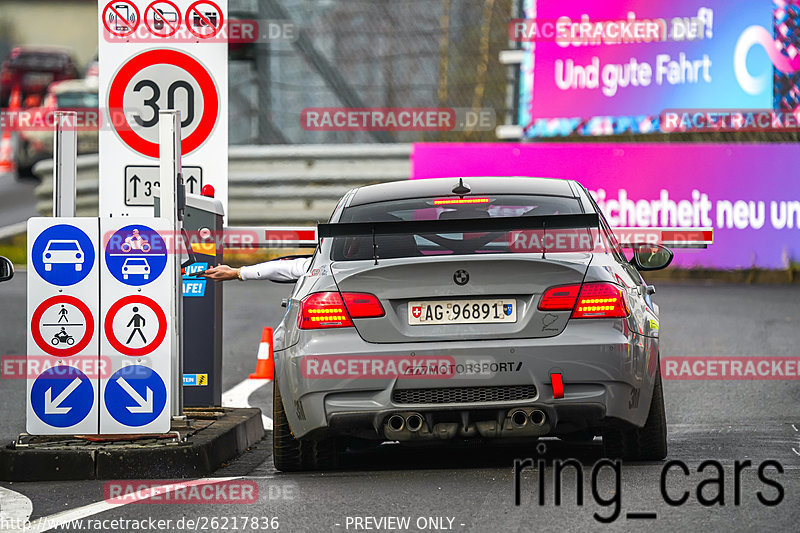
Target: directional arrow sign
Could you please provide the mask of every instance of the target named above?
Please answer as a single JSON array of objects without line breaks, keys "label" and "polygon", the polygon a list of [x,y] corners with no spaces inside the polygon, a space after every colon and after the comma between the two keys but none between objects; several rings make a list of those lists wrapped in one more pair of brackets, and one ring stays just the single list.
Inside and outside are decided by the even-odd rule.
[{"label": "directional arrow sign", "polygon": [[140,396],[138,392],[130,386],[124,378],[121,377],[117,379],[117,383],[131,396],[138,405],[136,406],[127,406],[128,411],[131,413],[153,413],[153,390],[146,386],[146,400]]},{"label": "directional arrow sign", "polygon": [[54,402],[52,399],[52,387],[47,389],[45,396],[44,410],[45,414],[66,414],[73,408],[69,406],[64,407],[60,406],[81,383],[80,378],[75,378],[56,398]]},{"label": "directional arrow sign", "polygon": [[[105,407],[107,411],[115,421],[125,426],[141,428],[155,421],[164,411],[167,400],[167,393],[165,385],[161,377],[153,369],[140,365],[130,365],[122,368],[113,374],[109,379],[103,392]],[[166,418],[166,428],[170,427],[169,422],[168,412]]]},{"label": "directional arrow sign", "polygon": [[135,197],[134,198],[138,196],[138,185],[141,181],[141,177],[140,179],[135,173],[131,178],[130,180],[133,192],[132,193],[132,197]]},{"label": "directional arrow sign", "polygon": [[188,191],[191,195],[195,193],[195,187],[198,181],[194,176],[194,175],[189,174],[185,184],[187,184],[189,189]]},{"label": "directional arrow sign", "polygon": [[83,372],[71,366],[59,365],[51,368],[42,373],[33,383],[30,400],[33,411],[43,423],[53,427],[64,428],[73,426],[84,420],[91,410],[94,403],[95,394],[92,382]]},{"label": "directional arrow sign", "polygon": [[[154,202],[154,191],[160,186],[159,166],[131,165],[125,167],[125,174],[124,178],[125,186],[125,205],[130,206],[152,206]],[[203,171],[201,167],[193,166],[184,166],[182,170],[188,193],[198,195],[203,185]]]}]

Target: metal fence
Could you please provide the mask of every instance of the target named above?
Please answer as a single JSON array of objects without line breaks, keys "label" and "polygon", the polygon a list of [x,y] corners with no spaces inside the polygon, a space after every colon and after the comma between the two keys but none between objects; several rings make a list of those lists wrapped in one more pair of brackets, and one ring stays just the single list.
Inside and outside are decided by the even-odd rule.
[{"label": "metal fence", "polygon": [[[229,148],[229,224],[234,225],[306,224],[327,220],[338,199],[351,188],[369,184],[408,179],[410,175],[411,144],[371,144],[367,145],[309,145],[237,146]],[[98,155],[78,156],[77,195],[77,216],[98,216]],[[36,188],[37,210],[44,216],[52,213],[52,175],[53,163],[49,159],[34,166],[34,172],[43,182]]]}]

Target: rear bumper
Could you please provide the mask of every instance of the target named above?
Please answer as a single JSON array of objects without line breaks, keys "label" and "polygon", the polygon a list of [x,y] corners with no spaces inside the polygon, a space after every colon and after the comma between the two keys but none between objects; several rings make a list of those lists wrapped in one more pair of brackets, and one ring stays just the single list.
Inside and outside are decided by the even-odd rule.
[{"label": "rear bumper", "polygon": [[[650,401],[658,351],[657,339],[631,334],[623,320],[572,320],[560,335],[551,338],[394,344],[365,343],[351,328],[301,334],[300,342],[275,354],[277,379],[293,433],[299,438],[326,427],[336,432],[371,438],[403,440],[387,432],[387,419],[394,414],[420,413],[427,433],[420,432],[412,438],[443,438],[480,436],[507,437],[566,433],[588,427],[600,427],[615,418],[641,427],[645,422]],[[334,362],[348,357],[416,360],[428,358],[449,360],[451,373],[444,375],[405,375],[390,377],[348,373],[346,365],[339,365],[343,372],[323,375],[309,372],[309,361],[314,361],[314,370],[327,361],[329,369],[335,368]],[[519,409],[541,411],[547,416],[545,425],[528,424],[525,431],[509,432],[510,414]],[[553,398],[551,373],[561,373],[564,383],[564,398]],[[535,392],[518,396],[504,395],[508,388],[535,385]],[[491,392],[488,401],[477,400],[472,392],[477,387]],[[449,401],[453,389],[471,392],[457,402]],[[414,391],[404,399],[397,391]],[[449,389],[446,394],[437,395],[435,390]],[[493,421],[494,429],[484,424]]]}]

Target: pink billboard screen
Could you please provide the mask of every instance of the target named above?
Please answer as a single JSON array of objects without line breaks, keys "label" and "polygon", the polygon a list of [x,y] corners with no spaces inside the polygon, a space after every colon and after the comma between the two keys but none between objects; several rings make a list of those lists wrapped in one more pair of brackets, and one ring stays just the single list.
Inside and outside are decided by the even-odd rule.
[{"label": "pink billboard screen", "polygon": [[412,157],[412,179],[450,177],[499,176],[534,176],[577,180],[592,193],[612,226],[635,227],[713,227],[715,243],[706,250],[677,250],[675,264],[682,267],[737,268],[785,268],[800,259],[800,181],[795,177],[800,146],[793,144],[740,144],[562,143],[494,144],[460,143],[450,144],[422,143],[414,145]]}]

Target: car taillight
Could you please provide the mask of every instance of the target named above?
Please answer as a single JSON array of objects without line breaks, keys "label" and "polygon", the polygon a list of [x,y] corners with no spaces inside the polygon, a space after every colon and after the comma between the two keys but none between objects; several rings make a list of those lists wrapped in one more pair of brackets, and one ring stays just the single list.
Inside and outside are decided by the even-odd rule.
[{"label": "car taillight", "polygon": [[378,298],[372,294],[364,293],[342,293],[343,298],[346,310],[351,318],[376,318],[384,316],[385,312]]},{"label": "car taillight", "polygon": [[579,293],[581,288],[581,284],[574,284],[572,285],[557,286],[549,288],[545,291],[540,300],[538,307],[539,310],[550,311],[564,311],[573,310]]},{"label": "car taillight", "polygon": [[619,318],[626,317],[629,312],[624,289],[616,284],[599,282],[600,283],[583,283],[577,303],[572,314],[572,318]]},{"label": "car taillight", "polygon": [[322,292],[310,294],[302,300],[300,307],[299,318],[299,329],[321,329],[328,328],[349,327],[354,326],[347,312],[341,296],[338,292]]},{"label": "car taillight", "polygon": [[551,287],[544,292],[538,304],[538,309],[544,311],[573,311],[571,318],[618,318],[627,316],[629,312],[624,289],[616,284],[603,282],[591,282],[582,284],[575,284]]}]

